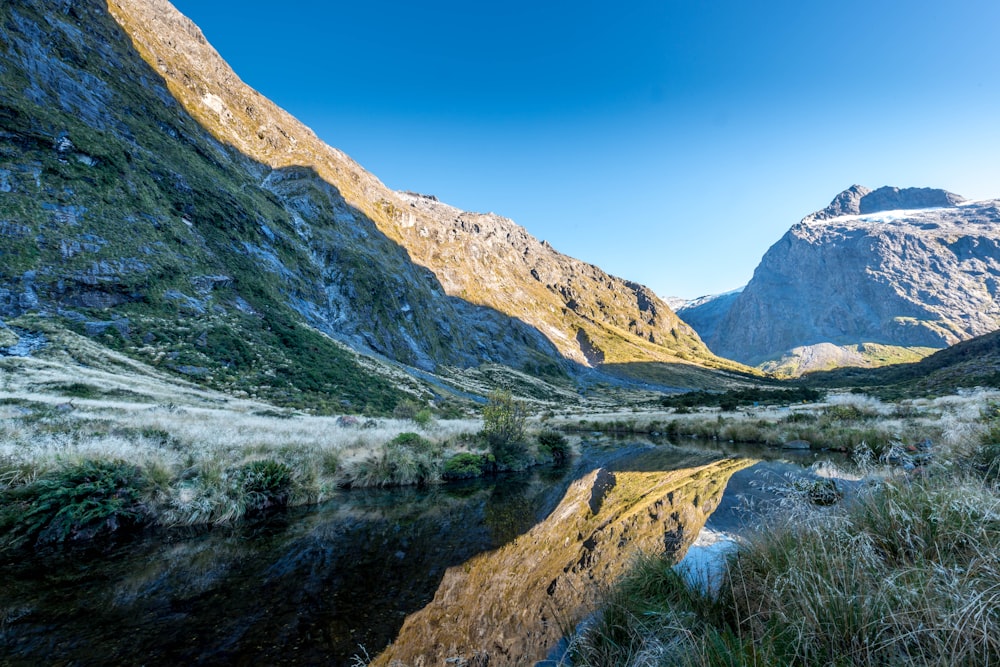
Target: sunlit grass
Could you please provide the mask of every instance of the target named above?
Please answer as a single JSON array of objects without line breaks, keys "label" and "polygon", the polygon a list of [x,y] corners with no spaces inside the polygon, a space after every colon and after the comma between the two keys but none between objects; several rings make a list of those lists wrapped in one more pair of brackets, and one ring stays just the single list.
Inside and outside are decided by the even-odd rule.
[{"label": "sunlit grass", "polygon": [[650,556],[638,562],[621,585],[612,592],[600,621],[573,639],[574,665],[977,665],[1000,664],[1000,489],[991,474],[1000,420],[993,391],[972,393],[896,406],[867,403],[861,406],[874,413],[866,419],[909,419],[928,428],[935,426],[934,461],[923,471],[875,470],[855,496],[831,510],[797,502],[745,539],[726,560],[716,587],[707,589],[678,574],[664,559]]}]

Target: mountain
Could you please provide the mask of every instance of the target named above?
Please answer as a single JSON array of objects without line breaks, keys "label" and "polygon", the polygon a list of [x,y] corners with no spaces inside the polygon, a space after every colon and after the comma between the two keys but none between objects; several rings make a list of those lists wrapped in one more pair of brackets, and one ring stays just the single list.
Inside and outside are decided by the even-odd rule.
[{"label": "mountain", "polygon": [[685,312],[715,353],[754,365],[776,360],[770,369],[781,368],[788,374],[845,364],[864,365],[914,360],[935,350],[1000,328],[1000,200],[969,202],[943,189],[882,187],[874,191],[855,185],[837,196],[828,207],[801,220],[768,250],[744,291],[703,321]]},{"label": "mountain", "polygon": [[743,288],[716,295],[708,295],[684,302],[675,307],[675,313],[695,329],[704,340],[710,340],[714,338],[718,325],[731,308],[741,292]]},{"label": "mountain", "polygon": [[240,81],[196,27],[164,0],[19,0],[0,7],[0,241],[0,318],[42,317],[47,323],[67,326],[153,364],[217,386],[325,409],[349,406],[385,411],[400,399],[395,365],[415,374],[496,364],[561,381],[590,367],[613,364],[617,372],[632,362],[669,362],[688,369],[737,367],[713,356],[694,332],[648,289],[561,254],[500,215],[463,212],[429,196],[392,191],[341,152],[324,144],[308,128]]}]

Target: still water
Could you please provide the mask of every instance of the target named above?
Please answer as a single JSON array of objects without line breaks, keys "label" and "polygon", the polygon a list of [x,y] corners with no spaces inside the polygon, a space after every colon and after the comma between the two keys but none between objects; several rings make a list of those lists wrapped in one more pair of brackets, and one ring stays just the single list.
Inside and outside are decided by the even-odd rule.
[{"label": "still water", "polygon": [[340,493],[321,506],[295,510],[226,529],[162,531],[118,546],[51,553],[0,564],[0,665],[50,665],[353,665],[361,657],[379,664],[459,664],[489,655],[489,665],[528,664],[545,657],[562,636],[597,608],[600,593],[626,570],[630,556],[641,549],[682,555],[703,529],[732,532],[761,514],[763,503],[789,475],[805,475],[813,454],[795,462],[775,461],[773,452],[751,452],[727,459],[711,451],[620,444],[594,448],[567,468],[424,489],[356,490]]}]

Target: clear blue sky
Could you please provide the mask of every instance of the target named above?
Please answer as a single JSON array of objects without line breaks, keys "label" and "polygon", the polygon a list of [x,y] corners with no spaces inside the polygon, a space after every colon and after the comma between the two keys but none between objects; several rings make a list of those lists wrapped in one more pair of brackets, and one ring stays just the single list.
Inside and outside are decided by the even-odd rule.
[{"label": "clear blue sky", "polygon": [[612,4],[587,0],[508,0],[503,3],[281,0],[173,0],[247,82],[314,129],[323,140],[349,154],[392,188],[426,192],[460,208],[504,214],[563,252],[649,286],[662,296],[696,297],[745,285],[763,253],[793,224],[852,184],[942,187],[970,198],[1000,197],[1000,2],[989,0],[834,1],[640,0]]}]

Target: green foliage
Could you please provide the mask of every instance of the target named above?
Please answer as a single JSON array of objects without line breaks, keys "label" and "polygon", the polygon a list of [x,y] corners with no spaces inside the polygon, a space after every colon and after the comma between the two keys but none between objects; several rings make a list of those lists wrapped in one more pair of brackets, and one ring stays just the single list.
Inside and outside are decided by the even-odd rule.
[{"label": "green foliage", "polygon": [[874,419],[879,416],[878,412],[852,404],[839,404],[825,407],[823,410],[823,416],[830,421],[862,421]]},{"label": "green foliage", "polygon": [[547,430],[539,433],[537,437],[539,446],[540,453],[551,458],[554,464],[559,465],[563,464],[568,461],[571,455],[571,449],[567,439],[562,433],[552,430]]},{"label": "green foliage", "polygon": [[489,394],[487,403],[483,408],[482,414],[484,423],[482,433],[492,454],[501,468],[512,469],[523,469],[527,464],[527,449],[525,441],[525,426],[526,416],[523,404],[512,397],[510,391],[496,390]]},{"label": "green foliage", "polygon": [[51,388],[62,395],[77,398],[93,398],[99,396],[101,392],[93,386],[85,383],[77,382],[58,384],[52,386]]},{"label": "green foliage", "polygon": [[404,447],[417,454],[421,454],[440,455],[442,447],[414,432],[405,432],[399,434],[390,441],[389,446],[395,446]]},{"label": "green foliage", "polygon": [[[399,486],[425,484],[439,479],[441,475],[440,452],[424,449],[423,444],[417,446],[422,450],[418,451],[413,447],[417,442],[404,437],[405,443],[389,442],[357,464],[349,476],[348,485],[358,487],[376,487]],[[417,436],[421,444],[427,442]],[[401,434],[405,436],[411,436],[416,434]]]},{"label": "green foliage", "polygon": [[742,406],[758,404],[788,404],[802,402],[814,402],[822,399],[825,394],[821,391],[805,387],[797,387],[786,389],[773,389],[755,388],[732,390],[721,392],[698,391],[664,396],[660,403],[665,407],[683,408],[704,407],[720,407],[725,410],[732,410]]},{"label": "green foliage", "polygon": [[0,543],[11,548],[31,544],[48,544],[107,535],[142,524],[147,518],[147,509],[142,500],[149,483],[140,469],[123,461],[87,461],[53,472],[25,485],[12,487],[0,492]]},{"label": "green foliage", "polygon": [[420,405],[416,402],[410,399],[403,399],[398,401],[393,410],[392,417],[396,419],[414,419],[420,409]]},{"label": "green foliage", "polygon": [[781,424],[808,424],[818,422],[818,417],[812,413],[806,412],[792,412],[792,413],[784,417],[780,421]]},{"label": "green foliage", "polygon": [[418,411],[412,418],[417,425],[424,428],[430,425],[433,420],[433,414],[430,409],[425,408]]},{"label": "green foliage", "polygon": [[442,477],[447,480],[456,480],[480,477],[486,474],[491,466],[492,455],[481,455],[469,453],[461,453],[453,456],[445,461]]},{"label": "green foliage", "polygon": [[263,459],[250,462],[238,469],[235,476],[238,484],[244,496],[246,512],[251,513],[274,507],[283,507],[287,505],[291,495],[293,476],[291,468],[286,464],[269,459]]}]

